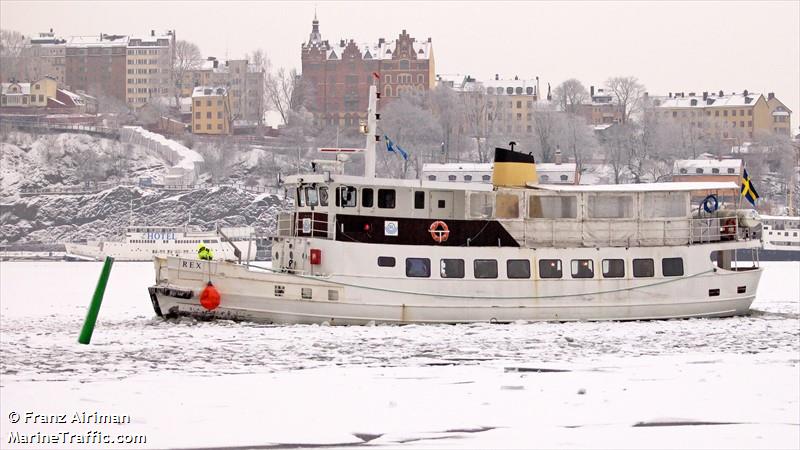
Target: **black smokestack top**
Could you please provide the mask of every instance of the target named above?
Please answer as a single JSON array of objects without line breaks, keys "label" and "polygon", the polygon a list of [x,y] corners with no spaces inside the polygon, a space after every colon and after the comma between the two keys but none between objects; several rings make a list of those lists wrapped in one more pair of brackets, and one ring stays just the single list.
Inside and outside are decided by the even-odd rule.
[{"label": "black smokestack top", "polygon": [[535,157],[531,154],[527,154],[515,151],[508,149],[497,147],[495,150],[494,162],[497,163],[509,162],[520,163],[526,163],[535,164]]}]

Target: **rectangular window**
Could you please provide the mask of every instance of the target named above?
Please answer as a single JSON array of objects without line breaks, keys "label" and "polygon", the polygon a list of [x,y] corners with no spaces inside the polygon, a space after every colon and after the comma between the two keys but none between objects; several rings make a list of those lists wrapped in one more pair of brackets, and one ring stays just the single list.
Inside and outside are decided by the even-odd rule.
[{"label": "rectangular window", "polygon": [[305,192],[306,204],[309,206],[317,206],[319,201],[317,190],[313,187],[309,186],[305,188]]},{"label": "rectangular window", "polygon": [[529,279],[531,274],[530,271],[530,261],[526,259],[512,259],[507,261],[507,277],[510,279]]},{"label": "rectangular window", "polygon": [[212,117],[212,113],[211,112],[207,112],[206,114],[206,118],[209,119],[213,118]]},{"label": "rectangular window", "polygon": [[474,262],[474,274],[475,278],[497,278],[498,275],[497,262],[496,260],[484,259],[475,259]]},{"label": "rectangular window", "polygon": [[374,204],[374,192],[372,188],[362,188],[362,207],[368,208],[372,208]]},{"label": "rectangular window", "polygon": [[341,186],[337,189],[336,206],[347,207],[357,207],[357,191],[355,187],[349,186]]},{"label": "rectangular window", "polygon": [[603,259],[602,262],[602,270],[604,278],[622,278],[625,274],[624,263],[624,259]]},{"label": "rectangular window", "polygon": [[223,113],[220,111],[218,111],[217,114],[217,119],[222,119]]},{"label": "rectangular window", "polygon": [[660,192],[656,193],[644,193],[644,205],[648,206],[642,210],[642,216],[645,218],[657,218],[680,217],[685,217],[689,214],[687,208],[689,201],[687,194],[674,192]]},{"label": "rectangular window", "polygon": [[406,276],[411,277],[430,277],[430,259],[426,258],[406,258]]},{"label": "rectangular window", "polygon": [[580,259],[576,260],[571,260],[571,272],[572,278],[593,278],[594,276],[593,261],[589,259]]},{"label": "rectangular window", "polygon": [[475,218],[491,218],[493,213],[493,195],[490,193],[472,193],[470,196],[470,217]]},{"label": "rectangular window", "polygon": [[328,207],[328,191],[327,187],[323,186],[319,187],[319,195],[320,205],[324,207]]},{"label": "rectangular window", "polygon": [[558,219],[563,218],[577,218],[577,196],[530,196],[528,204],[528,218],[535,218]]},{"label": "rectangular window", "polygon": [[495,200],[495,213],[497,218],[504,219],[513,219],[519,217],[519,198],[516,194],[498,193]]},{"label": "rectangular window", "polygon": [[441,278],[464,278],[465,274],[464,263],[464,259],[440,259],[440,274]]},{"label": "rectangular window", "polygon": [[683,260],[679,257],[673,258],[662,258],[662,273],[664,277],[671,276],[683,276],[684,274]]},{"label": "rectangular window", "polygon": [[396,263],[396,261],[394,257],[384,256],[379,256],[377,260],[377,263],[379,267],[395,267]]},{"label": "rectangular window", "polygon": [[654,263],[653,259],[633,259],[633,273],[634,277],[654,277]]},{"label": "rectangular window", "polygon": [[222,130],[222,124],[217,124],[217,130]]},{"label": "rectangular window", "polygon": [[594,195],[589,196],[588,213],[591,218],[633,218],[633,197],[629,196],[613,195]]},{"label": "rectangular window", "polygon": [[540,278],[562,278],[562,264],[560,260],[554,259],[540,259],[539,262],[539,272]]},{"label": "rectangular window", "polygon": [[211,130],[212,128],[211,124],[209,124],[211,123],[207,124],[206,128],[207,130]]},{"label": "rectangular window", "polygon": [[414,208],[417,209],[424,209],[425,207],[425,192],[423,191],[415,191],[414,194]]},{"label": "rectangular window", "polygon": [[391,209],[395,208],[395,201],[396,195],[395,190],[391,189],[378,189],[378,208]]}]

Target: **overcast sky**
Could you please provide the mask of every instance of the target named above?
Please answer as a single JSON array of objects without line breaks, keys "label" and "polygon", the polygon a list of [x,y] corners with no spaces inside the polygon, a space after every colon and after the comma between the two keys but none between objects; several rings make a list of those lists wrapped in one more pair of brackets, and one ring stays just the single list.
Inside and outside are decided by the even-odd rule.
[{"label": "overcast sky", "polygon": [[58,35],[135,34],[175,28],[178,38],[197,42],[205,56],[236,59],[257,48],[264,48],[275,66],[300,67],[300,44],[307,40],[316,5],[322,37],[331,41],[352,37],[358,42],[376,42],[379,37],[394,38],[404,29],[419,40],[433,38],[436,73],[460,73],[485,78],[498,73],[502,76],[538,77],[555,85],[567,78],[576,77],[586,85],[599,85],[611,75],[636,75],[653,95],[679,91],[774,92],[793,112],[792,134],[797,134],[800,112],[800,1],[764,2],[727,1],[700,3],[692,2],[437,2],[220,2],[208,1],[153,2],[1,1],[0,6],[0,26],[29,34],[54,28]]}]

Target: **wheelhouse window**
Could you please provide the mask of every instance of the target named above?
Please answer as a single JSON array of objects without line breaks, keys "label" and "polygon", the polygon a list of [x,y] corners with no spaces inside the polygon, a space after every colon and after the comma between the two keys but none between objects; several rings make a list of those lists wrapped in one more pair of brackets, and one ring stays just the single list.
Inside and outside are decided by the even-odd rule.
[{"label": "wheelhouse window", "polygon": [[373,195],[374,192],[372,188],[363,188],[362,191],[362,207],[368,208],[372,208],[374,204]]},{"label": "wheelhouse window", "polygon": [[474,262],[474,274],[475,278],[497,278],[498,274],[497,261],[492,259],[475,259]]},{"label": "wheelhouse window", "polygon": [[507,277],[510,279],[529,279],[531,274],[530,269],[530,261],[526,259],[512,259],[507,261]]},{"label": "wheelhouse window", "polygon": [[493,214],[493,193],[472,193],[470,196],[470,217],[475,218],[491,218]]},{"label": "wheelhouse window", "polygon": [[625,273],[625,265],[623,259],[603,259],[602,262],[602,270],[604,278],[620,278],[624,277]]},{"label": "wheelhouse window", "polygon": [[396,193],[394,189],[378,189],[378,208],[391,209],[395,208],[396,198]]},{"label": "wheelhouse window", "polygon": [[672,258],[662,258],[662,273],[664,277],[673,276],[684,276],[684,271],[683,260],[679,257]]},{"label": "wheelhouse window", "polygon": [[514,219],[519,217],[519,198],[516,194],[498,193],[495,199],[495,205],[496,217],[502,219]]},{"label": "wheelhouse window", "polygon": [[395,267],[396,263],[396,261],[394,257],[384,256],[379,256],[377,260],[377,263],[379,267]]},{"label": "wheelhouse window", "polygon": [[633,273],[634,277],[654,277],[654,263],[653,259],[633,259]]},{"label": "wheelhouse window", "polygon": [[414,208],[417,209],[424,209],[425,207],[425,192],[423,191],[415,191],[414,194]]},{"label": "wheelhouse window", "polygon": [[440,274],[441,278],[464,278],[465,272],[464,259],[440,259]]},{"label": "wheelhouse window", "polygon": [[319,205],[319,199],[317,189],[309,186],[304,189],[305,193],[306,205],[311,207]]},{"label": "wheelhouse window", "polygon": [[535,196],[531,195],[528,201],[528,218],[557,219],[569,219],[577,217],[577,196]]},{"label": "wheelhouse window", "polygon": [[322,186],[318,188],[319,194],[319,202],[321,206],[327,207],[328,205],[328,188],[323,186]]},{"label": "wheelhouse window", "polygon": [[430,271],[431,267],[430,263],[430,259],[426,258],[406,258],[406,276],[411,277],[430,277]]},{"label": "wheelhouse window", "polygon": [[349,186],[341,186],[337,189],[336,206],[345,207],[357,207],[357,191],[355,187]]},{"label": "wheelhouse window", "polygon": [[540,259],[539,262],[539,274],[541,278],[562,278],[562,264],[560,260],[554,259]]},{"label": "wheelhouse window", "polygon": [[571,274],[572,278],[593,278],[594,276],[593,261],[589,259],[575,259],[571,261]]},{"label": "wheelhouse window", "polygon": [[588,214],[590,218],[612,219],[629,218],[633,218],[633,197],[625,195],[591,195],[588,199]]}]

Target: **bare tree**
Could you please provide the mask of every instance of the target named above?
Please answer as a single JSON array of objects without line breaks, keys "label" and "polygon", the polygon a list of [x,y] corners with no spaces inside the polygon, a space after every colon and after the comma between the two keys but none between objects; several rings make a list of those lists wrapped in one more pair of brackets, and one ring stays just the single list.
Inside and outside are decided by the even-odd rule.
[{"label": "bare tree", "polygon": [[263,123],[263,120],[266,112],[269,108],[268,91],[268,85],[271,81],[268,75],[271,69],[271,63],[264,50],[262,49],[256,49],[249,57],[250,63],[261,72],[261,86],[257,86],[257,106],[259,113],[259,124]]},{"label": "bare tree", "polygon": [[175,97],[176,107],[179,107],[179,99],[181,95],[181,91],[187,81],[185,77],[189,72],[200,68],[203,60],[200,48],[194,43],[184,40],[178,40],[175,44],[174,61],[173,59],[172,74],[176,84]]},{"label": "bare tree", "polygon": [[533,113],[533,128],[535,135],[534,142],[542,162],[551,162],[553,158],[558,141],[558,137],[563,134],[563,126],[564,118],[563,113],[555,111],[551,108],[542,106],[537,106]]},{"label": "bare tree", "polygon": [[383,174],[393,177],[405,178],[409,175],[409,171],[413,166],[416,177],[420,174],[422,164],[429,162],[437,162],[436,154],[439,150],[442,130],[422,97],[414,93],[403,94],[393,101],[382,111],[379,132],[388,136],[398,145],[408,152],[409,158],[405,159],[380,147],[386,144],[383,140],[379,143],[377,160],[381,167]]},{"label": "bare tree", "polygon": [[25,82],[29,77],[28,71],[29,61],[25,54],[25,48],[29,41],[21,33],[12,30],[0,29],[0,79],[7,81],[14,78]]},{"label": "bare tree", "polygon": [[444,85],[440,85],[430,92],[430,100],[432,111],[437,119],[442,130],[442,142],[441,147],[443,162],[449,162],[454,141],[458,141],[460,135],[463,130],[463,122],[464,116],[463,103],[459,101],[456,93],[450,88]]},{"label": "bare tree", "polygon": [[597,144],[595,136],[587,125],[583,117],[572,114],[566,114],[561,127],[562,131],[562,135],[560,141],[561,146],[573,156],[578,172],[582,169],[584,155],[587,150],[596,148]]},{"label": "bare tree", "polygon": [[565,111],[570,113],[574,113],[579,105],[586,103],[589,96],[589,94],[584,86],[579,80],[573,78],[565,81],[558,85],[553,91],[553,99],[561,111]]},{"label": "bare tree", "polygon": [[275,109],[280,114],[284,124],[288,124],[289,112],[292,106],[293,93],[298,77],[295,69],[288,71],[282,67],[274,73],[267,74],[266,91],[266,95],[269,106]]},{"label": "bare tree", "polygon": [[645,87],[640,83],[636,77],[630,76],[625,77],[619,76],[610,78],[605,82],[609,89],[614,93],[617,102],[622,108],[622,124],[627,123],[634,112],[638,111]]}]

